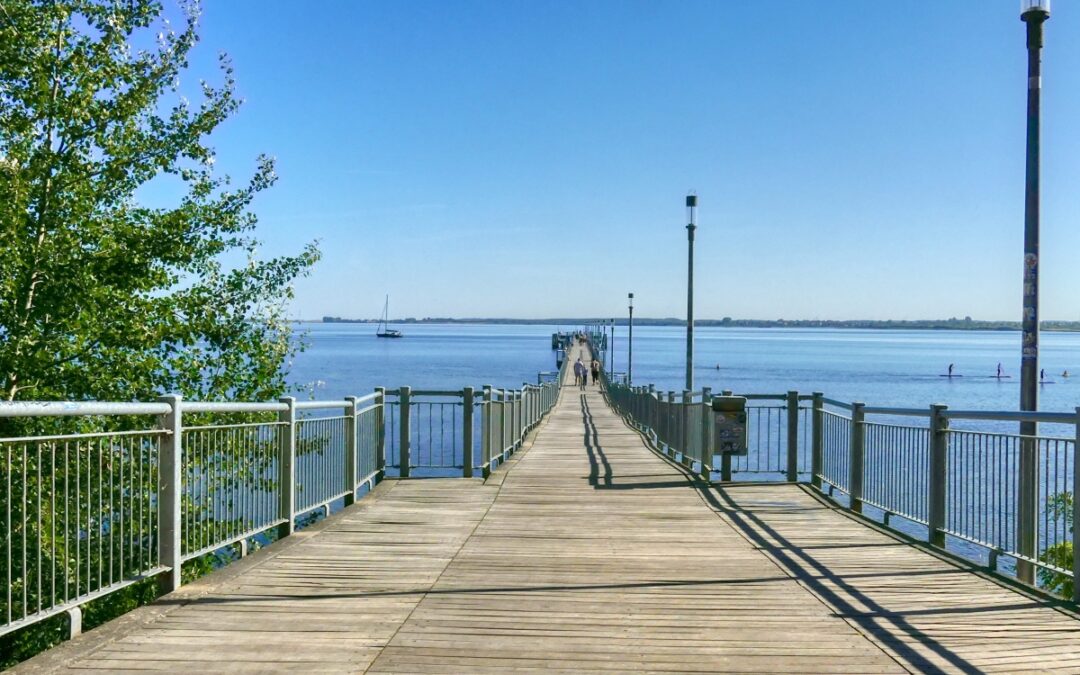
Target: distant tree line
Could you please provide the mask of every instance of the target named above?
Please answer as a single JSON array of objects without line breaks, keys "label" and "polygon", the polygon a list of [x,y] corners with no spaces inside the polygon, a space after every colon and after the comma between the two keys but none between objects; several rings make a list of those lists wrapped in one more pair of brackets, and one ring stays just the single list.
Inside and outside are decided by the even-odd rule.
[{"label": "distant tree line", "polygon": [[[1020,330],[1022,324],[1018,321],[992,321],[976,320],[968,316],[963,318],[908,320],[869,320],[773,319],[734,319],[730,317],[696,320],[695,325],[709,327],[798,328],[894,329],[907,330]],[[609,321],[609,318],[541,318],[537,319],[425,317],[419,318],[391,319],[391,323],[423,324],[427,323],[450,324],[460,323],[475,324],[535,325],[571,325],[576,326]],[[634,318],[634,324],[641,326],[685,326],[685,319],[670,318]],[[1043,321],[1040,328],[1051,331],[1080,331],[1080,321]],[[333,316],[323,316],[322,323],[378,323],[379,319],[352,319]],[[627,324],[627,317],[615,318],[616,325],[622,326]]]}]

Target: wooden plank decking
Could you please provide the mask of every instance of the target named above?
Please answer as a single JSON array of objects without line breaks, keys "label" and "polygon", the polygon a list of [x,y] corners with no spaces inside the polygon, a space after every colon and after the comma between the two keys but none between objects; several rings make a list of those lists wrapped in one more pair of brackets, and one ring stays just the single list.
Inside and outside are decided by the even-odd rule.
[{"label": "wooden plank decking", "polygon": [[529,447],[488,481],[457,479],[390,481],[350,509],[236,565],[26,663],[20,671],[92,670],[414,672],[808,672],[1043,671],[1080,672],[1080,620],[846,516],[798,485],[703,486],[657,455],[609,409],[598,390],[568,387]]}]

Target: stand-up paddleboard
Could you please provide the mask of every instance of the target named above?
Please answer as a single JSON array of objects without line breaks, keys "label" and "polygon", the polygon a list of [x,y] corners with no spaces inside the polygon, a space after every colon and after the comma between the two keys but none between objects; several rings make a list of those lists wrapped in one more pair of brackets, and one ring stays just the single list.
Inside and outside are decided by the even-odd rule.
[{"label": "stand-up paddleboard", "polygon": [[964,377],[964,375],[956,374],[951,375],[949,374],[939,374],[939,377],[952,378],[959,378]]}]

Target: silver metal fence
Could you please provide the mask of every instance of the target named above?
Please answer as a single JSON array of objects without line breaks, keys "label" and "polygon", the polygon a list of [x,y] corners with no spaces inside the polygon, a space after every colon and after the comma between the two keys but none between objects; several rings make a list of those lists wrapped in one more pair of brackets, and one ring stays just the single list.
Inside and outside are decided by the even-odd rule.
[{"label": "silver metal fence", "polygon": [[[881,514],[887,524],[894,515],[923,528],[927,541],[997,568],[1000,555],[1012,560],[1000,570],[1080,600],[1080,563],[1074,553],[1080,546],[1080,535],[1074,525],[1080,518],[1080,504],[1075,497],[1080,480],[1076,436],[1080,429],[1080,409],[1075,413],[1022,413],[999,411],[950,411],[941,404],[922,409],[875,407],[789,392],[785,395],[747,395],[748,450],[746,456],[720,456],[721,480],[729,480],[740,473],[758,478],[777,476],[792,482],[806,477],[818,488],[826,487],[845,506],[862,513],[864,505]],[[631,387],[609,380],[605,386],[611,404],[654,441],[658,448],[691,469],[711,477],[712,463],[707,408],[710,392],[658,392],[652,387]],[[1065,432],[1027,437],[1001,430],[1022,419],[1037,422]]]},{"label": "silver metal fence", "polygon": [[485,386],[479,390],[472,388],[448,391],[399,389],[386,391],[387,467],[402,477],[409,477],[418,471],[431,475],[445,475],[450,471],[459,471],[466,477],[473,476],[478,468],[485,477],[494,466],[508,458],[521,444],[525,437],[554,406],[560,389],[561,378],[541,378],[540,385],[525,384],[516,391]]},{"label": "silver metal fence", "polygon": [[821,451],[821,472],[815,475],[816,478],[845,492],[849,490],[850,466],[850,453],[849,448],[851,436],[852,422],[850,416],[832,410],[822,409],[818,415],[822,438]]},{"label": "silver metal fence", "polygon": [[289,396],[274,402],[196,402],[169,395],[154,403],[1,403],[0,474],[0,567],[0,636],[62,612],[72,613],[72,632],[78,632],[79,605],[155,575],[165,591],[181,585],[181,563],[235,544],[244,555],[248,539],[273,528],[283,537],[295,529],[298,517],[339,503],[352,504],[361,485],[375,486],[391,464],[406,478],[410,467],[455,468],[468,477],[479,467],[485,474],[510,455],[556,403],[562,377],[512,390],[422,391],[404,387],[336,401],[298,401]]},{"label": "silver metal fence", "polygon": [[[167,404],[93,404],[86,411],[94,422],[117,430],[81,432],[92,424],[71,404],[14,403],[0,406],[0,418],[21,423],[36,417],[45,418],[43,426],[57,432],[17,435],[0,439],[0,515],[4,522],[0,536],[0,577],[6,586],[0,597],[0,635],[49,617],[163,571],[159,550],[160,519],[158,510],[159,458],[165,431],[157,427],[152,416],[168,410]],[[104,416],[124,416],[130,429],[120,429],[116,421]]]}]

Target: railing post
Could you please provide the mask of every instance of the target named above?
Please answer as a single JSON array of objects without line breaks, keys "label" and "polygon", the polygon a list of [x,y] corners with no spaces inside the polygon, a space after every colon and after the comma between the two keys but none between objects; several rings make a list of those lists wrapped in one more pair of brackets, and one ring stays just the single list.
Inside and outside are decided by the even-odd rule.
[{"label": "railing post", "polygon": [[402,386],[399,390],[399,429],[400,469],[399,474],[401,478],[410,478],[411,460],[411,386]]},{"label": "railing post", "polygon": [[491,385],[483,385],[483,392],[482,419],[482,436],[481,440],[482,450],[482,475],[485,479],[490,475],[492,455],[492,434],[493,414],[492,391]]},{"label": "railing post", "polygon": [[658,409],[655,388],[654,384],[649,384],[647,389],[648,393],[648,398],[646,404],[648,408],[646,415],[646,423],[648,427],[648,433],[655,443],[658,438],[657,424],[658,416]]},{"label": "railing post", "polygon": [[702,466],[701,475],[703,479],[707,482],[711,480],[712,463],[712,444],[711,433],[712,429],[711,420],[711,389],[708,387],[703,387],[702,392],[702,407],[701,448],[701,454],[700,461]]},{"label": "railing post", "polygon": [[[1036,566],[1030,561],[1038,558],[1039,483],[1039,454],[1038,427],[1037,423],[1026,424],[1022,422],[1017,471],[1016,535],[1017,553],[1027,559],[1016,559],[1016,577],[1022,582],[1034,585],[1036,581]],[[1031,429],[1027,435],[1023,435],[1029,425]]]},{"label": "railing post", "polygon": [[680,441],[681,445],[682,463],[684,466],[691,467],[693,459],[690,455],[690,451],[691,435],[689,425],[690,409],[692,398],[692,392],[689,390],[683,390],[679,411]]},{"label": "railing post", "polygon": [[793,483],[798,481],[798,454],[799,400],[797,391],[788,391],[787,396],[787,451],[786,480]]},{"label": "railing post", "polygon": [[851,434],[849,451],[850,455],[849,462],[849,487],[850,507],[853,511],[862,512],[863,473],[865,450],[865,430],[863,423],[865,416],[865,403],[852,403]]},{"label": "railing post", "polygon": [[345,444],[344,485],[348,491],[344,498],[345,507],[355,502],[355,494],[357,483],[358,444],[358,396],[346,396],[345,398],[348,403],[346,410],[345,431]]},{"label": "railing post", "polygon": [[511,422],[511,428],[513,436],[512,443],[512,451],[521,447],[520,420],[520,403],[521,399],[519,391],[515,390],[511,392],[512,403],[511,406],[512,413]]},{"label": "railing post", "polygon": [[499,416],[498,431],[497,435],[493,433],[492,438],[493,442],[497,442],[497,446],[493,448],[493,456],[498,456],[501,462],[505,461],[506,457],[505,452],[505,417],[506,413],[505,402],[505,390],[500,389],[496,392],[494,392],[493,405],[498,404]]},{"label": "railing post", "polygon": [[381,480],[385,473],[386,460],[385,445],[386,436],[385,423],[385,406],[386,396],[384,387],[376,387],[375,390],[376,395],[374,400],[377,407],[375,408],[376,450],[375,465],[377,480]]},{"label": "railing post", "polygon": [[675,403],[675,392],[669,389],[668,393],[665,420],[665,445],[666,451],[673,459],[677,452],[672,444],[677,444],[673,411]]},{"label": "railing post", "polygon": [[[721,481],[728,482],[732,481],[732,456],[728,454],[722,454],[721,459]],[[722,396],[733,396],[733,391],[731,390],[722,390]]]},{"label": "railing post", "polygon": [[932,545],[944,547],[945,543],[946,512],[948,453],[948,420],[944,414],[947,409],[945,405],[936,404],[930,406],[930,444],[927,511],[928,515],[928,540]]},{"label": "railing post", "polygon": [[[182,547],[181,513],[182,475],[182,398],[179,394],[161,396],[158,400],[170,405],[170,411],[160,417],[160,429],[165,432],[161,437],[159,460],[159,489],[158,493],[159,507],[159,563],[170,568],[159,580],[161,591],[165,593],[175,590],[181,585]],[[77,617],[81,631],[81,613]]]},{"label": "railing post", "polygon": [[281,432],[281,442],[279,464],[279,518],[284,519],[284,523],[279,526],[279,537],[284,537],[292,534],[295,527],[295,467],[296,445],[296,418],[295,397],[288,396],[279,398],[279,402],[286,404],[286,410],[278,412],[278,421],[282,423]]},{"label": "railing post", "polygon": [[820,392],[813,392],[812,430],[811,469],[811,484],[821,490],[821,477],[823,462],[824,440],[824,394]]},{"label": "railing post", "polygon": [[464,387],[462,394],[463,400],[463,477],[470,478],[473,476],[473,423],[474,391],[474,387]]},{"label": "railing post", "polygon": [[1080,406],[1075,409],[1076,417],[1074,435],[1073,469],[1072,500],[1072,521],[1073,525],[1072,534],[1073,568],[1073,595],[1072,599],[1074,603],[1080,604]]}]

